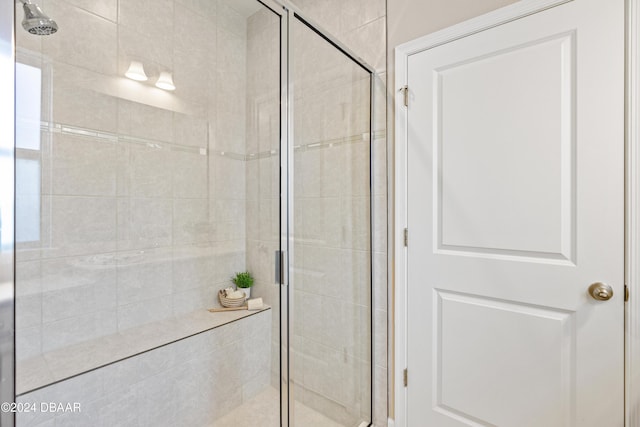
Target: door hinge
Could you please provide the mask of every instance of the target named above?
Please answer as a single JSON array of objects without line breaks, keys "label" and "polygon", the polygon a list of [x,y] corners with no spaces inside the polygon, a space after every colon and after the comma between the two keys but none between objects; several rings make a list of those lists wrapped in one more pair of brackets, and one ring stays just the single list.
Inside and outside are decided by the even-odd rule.
[{"label": "door hinge", "polygon": [[404,246],[407,247],[408,247],[408,228],[405,228],[404,231]]},{"label": "door hinge", "polygon": [[409,105],[409,98],[408,85],[406,85],[402,87],[401,91],[403,92],[404,102],[405,107],[408,107]]},{"label": "door hinge", "polygon": [[627,302],[629,301],[629,289],[627,285],[625,285],[624,288],[624,301]]},{"label": "door hinge", "polygon": [[404,387],[407,387],[408,385],[408,369],[404,369],[403,374],[403,379]]}]

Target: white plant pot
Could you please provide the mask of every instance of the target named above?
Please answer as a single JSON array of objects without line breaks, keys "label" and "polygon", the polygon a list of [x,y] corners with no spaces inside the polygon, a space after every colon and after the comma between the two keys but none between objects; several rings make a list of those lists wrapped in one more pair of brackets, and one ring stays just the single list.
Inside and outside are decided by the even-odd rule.
[{"label": "white plant pot", "polygon": [[251,287],[247,288],[239,288],[239,287],[236,289],[243,291],[245,293],[247,301],[250,297],[251,291]]}]

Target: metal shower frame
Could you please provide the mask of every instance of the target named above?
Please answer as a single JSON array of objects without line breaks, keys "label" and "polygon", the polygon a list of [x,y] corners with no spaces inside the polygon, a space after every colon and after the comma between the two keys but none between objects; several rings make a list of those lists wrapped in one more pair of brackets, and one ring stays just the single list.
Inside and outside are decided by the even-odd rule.
[{"label": "metal shower frame", "polygon": [[290,142],[294,140],[294,110],[293,106],[294,92],[291,62],[292,52],[289,34],[292,22],[296,19],[313,31],[362,68],[369,73],[370,89],[369,133],[370,137],[369,168],[370,210],[370,320],[370,353],[371,357],[370,388],[370,413],[369,426],[373,424],[374,403],[375,363],[374,342],[375,336],[373,279],[374,275],[373,250],[373,216],[374,208],[372,162],[373,158],[375,90],[375,69],[340,41],[333,37],[314,21],[305,16],[301,10],[287,0],[256,0],[277,14],[281,17],[281,124],[280,151],[280,252],[284,259],[281,277],[280,298],[280,370],[281,427],[295,427],[293,415],[294,389],[295,378],[292,378],[293,362],[289,353],[291,340],[290,331],[294,331],[294,294],[295,284],[293,283],[294,247],[292,226],[294,221],[293,204],[294,144]]}]

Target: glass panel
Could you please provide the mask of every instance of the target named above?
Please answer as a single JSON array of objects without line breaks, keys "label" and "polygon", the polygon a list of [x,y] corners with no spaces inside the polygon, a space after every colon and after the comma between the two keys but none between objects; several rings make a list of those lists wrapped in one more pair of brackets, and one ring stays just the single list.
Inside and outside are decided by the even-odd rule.
[{"label": "glass panel", "polygon": [[294,385],[294,425],[351,426],[369,425],[371,421],[371,253],[370,178],[370,74],[338,49],[299,20],[294,20],[291,27],[294,128],[293,264],[291,285],[294,290],[293,306],[294,320],[291,348],[293,363],[290,375]]},{"label": "glass panel", "polygon": [[[0,2],[0,94],[0,163],[0,402],[12,402],[15,396],[14,335],[15,320],[14,315],[14,214],[14,167],[15,155],[14,135],[15,121],[14,90],[15,85],[13,40],[14,34],[14,22],[13,2]],[[0,411],[0,425],[7,427],[15,426],[15,415],[10,412]]]},{"label": "glass panel", "polygon": [[270,367],[264,374],[268,387],[243,404],[243,408],[230,426],[255,426],[280,427],[280,284],[276,282],[276,252],[280,251],[280,168],[281,86],[280,59],[281,17],[264,8],[251,16],[247,22],[247,117],[246,206],[247,235],[246,240],[246,266],[255,275],[255,284],[252,288],[252,296],[259,296],[272,308],[269,349]]},{"label": "glass panel", "polygon": [[[47,36],[32,35],[22,28],[23,6],[16,2],[17,98],[16,323],[17,393],[24,402],[78,402],[82,410],[80,414],[39,414],[38,423],[72,425],[229,425],[229,420],[244,420],[253,427],[255,406],[266,405],[272,412],[260,414],[260,425],[279,426],[279,285],[275,283],[274,254],[279,249],[280,99],[281,16],[254,0],[160,0],[152,2],[122,1],[48,0],[39,3],[44,12],[57,22],[58,32]],[[255,279],[250,298],[262,298],[271,310],[212,313],[206,309],[219,307],[218,290],[232,286],[231,276],[248,270]],[[0,218],[8,226],[13,210],[0,203]],[[4,228],[0,234],[2,246],[14,245]],[[18,413],[18,426],[32,423],[28,415]],[[11,160],[0,151],[0,171]]]}]

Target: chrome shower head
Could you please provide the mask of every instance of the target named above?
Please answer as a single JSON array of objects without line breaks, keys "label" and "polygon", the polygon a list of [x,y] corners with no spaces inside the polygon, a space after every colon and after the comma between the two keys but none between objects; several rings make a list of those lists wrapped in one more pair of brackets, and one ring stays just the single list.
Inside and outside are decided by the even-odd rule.
[{"label": "chrome shower head", "polygon": [[55,33],[58,29],[57,23],[46,15],[37,4],[33,4],[28,0],[20,0],[23,4],[24,13],[25,15],[22,24],[23,28],[33,35],[50,35]]}]

